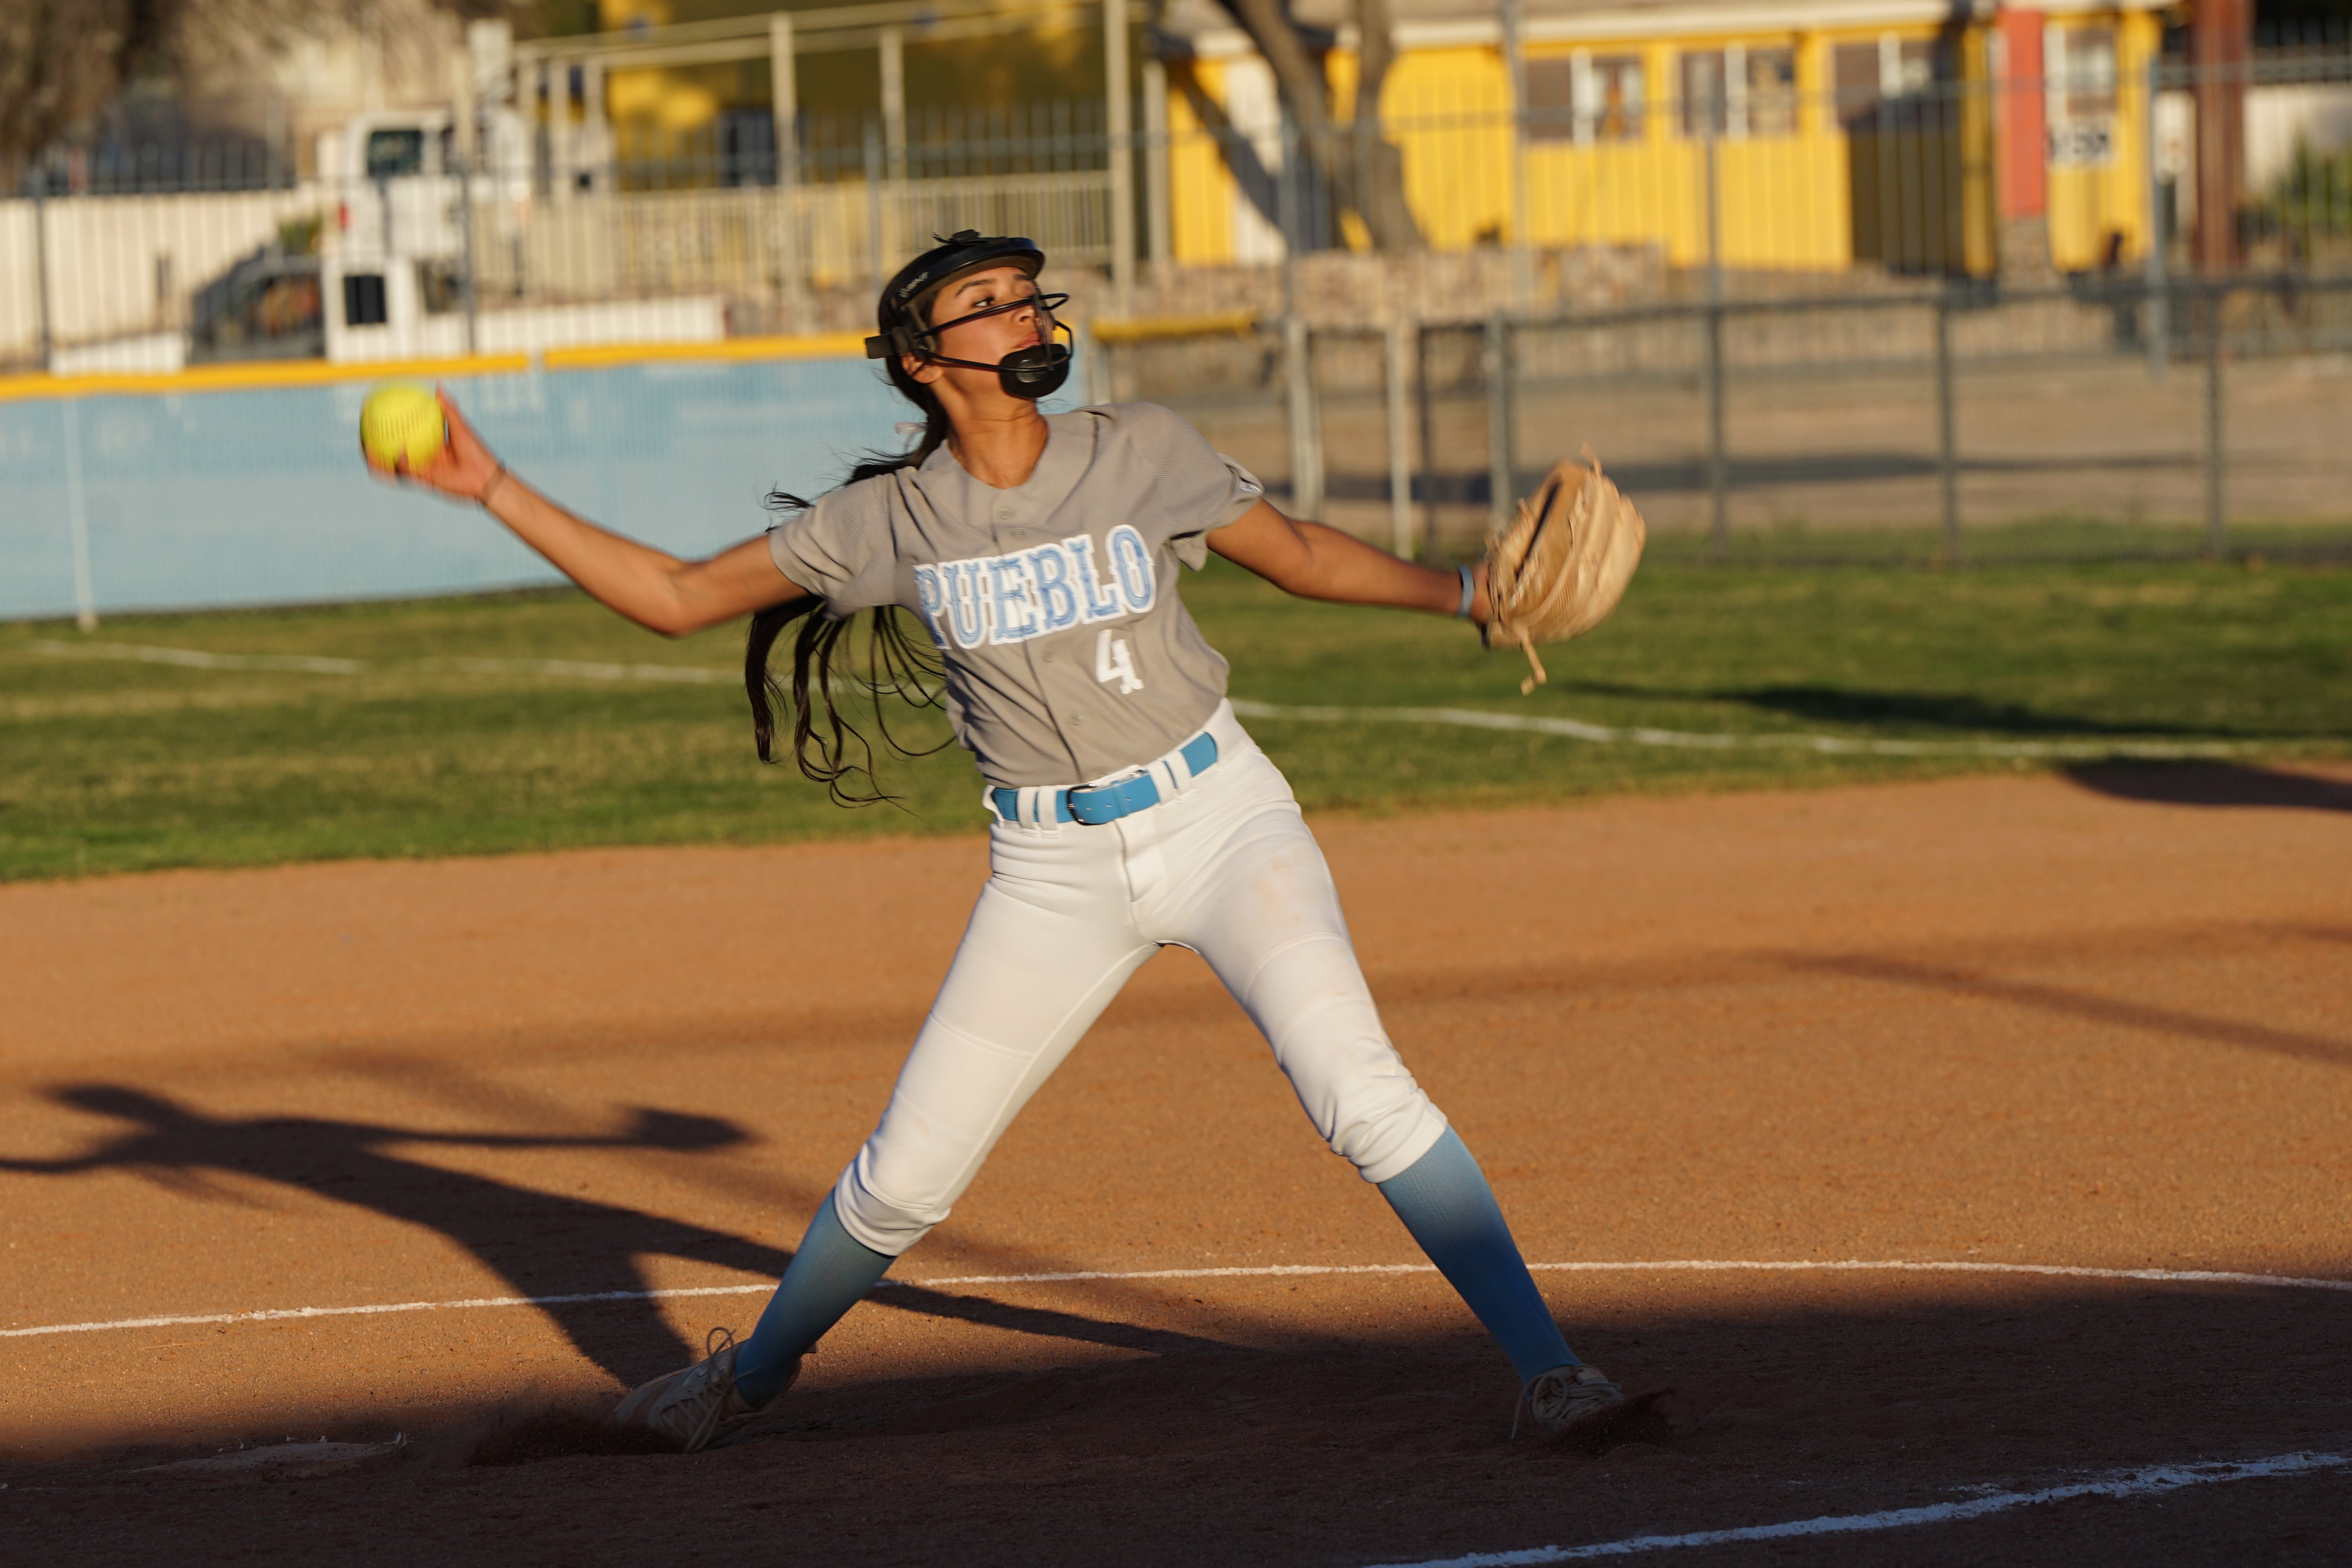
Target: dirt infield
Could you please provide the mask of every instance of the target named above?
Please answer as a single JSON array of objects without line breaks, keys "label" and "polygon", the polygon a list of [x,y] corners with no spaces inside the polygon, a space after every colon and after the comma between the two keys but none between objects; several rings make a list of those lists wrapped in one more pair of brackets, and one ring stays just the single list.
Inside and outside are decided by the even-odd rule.
[{"label": "dirt infield", "polygon": [[[0,887],[2,1031],[0,1554],[15,1561],[431,1560],[446,1564],[698,1560],[1377,1563],[1883,1513],[2163,1466],[2352,1453],[2352,1291],[2318,1285],[1938,1269],[1725,1269],[1686,1264],[1867,1260],[2352,1279],[2352,774],[2086,770],[2073,778],[1994,779],[1319,826],[1392,1034],[1486,1166],[1533,1261],[1544,1288],[1579,1351],[1637,1388],[1672,1387],[1671,1425],[1596,1457],[1510,1437],[1509,1369],[1433,1275],[1327,1269],[1419,1260],[1380,1198],[1318,1144],[1245,1021],[1196,960],[1169,952],[1144,973],[1010,1134],[955,1217],[843,1324],[770,1423],[698,1458],[590,1453],[545,1410],[589,1407],[688,1355],[712,1324],[747,1328],[808,1214],[878,1111],[984,868],[978,839],[333,866]],[[1662,1550],[1676,1563],[2047,1560],[2338,1562],[2352,1468],[2336,1465],[2170,1492],[2027,1504],[1956,1522]],[[292,1468],[151,1468],[251,1444],[384,1441]],[[1087,1270],[1161,1278],[1005,1280]]]}]

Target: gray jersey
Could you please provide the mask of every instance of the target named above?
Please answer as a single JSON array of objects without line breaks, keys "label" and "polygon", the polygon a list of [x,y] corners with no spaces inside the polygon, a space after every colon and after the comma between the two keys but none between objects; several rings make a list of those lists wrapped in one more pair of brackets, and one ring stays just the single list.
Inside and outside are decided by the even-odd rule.
[{"label": "gray jersey", "polygon": [[1263,486],[1174,414],[1151,404],[1093,407],[1048,416],[1048,444],[1026,483],[1003,491],[973,479],[943,447],[919,466],[837,489],[769,533],[772,555],[786,577],[823,597],[836,616],[894,604],[919,615],[946,659],[949,718],[990,784],[1021,786],[1083,783],[1162,756],[1198,731],[1224,696],[1227,664],[1204,640],[1176,592],[1175,564],[1205,565],[1205,533],[1235,521],[1263,499]]}]

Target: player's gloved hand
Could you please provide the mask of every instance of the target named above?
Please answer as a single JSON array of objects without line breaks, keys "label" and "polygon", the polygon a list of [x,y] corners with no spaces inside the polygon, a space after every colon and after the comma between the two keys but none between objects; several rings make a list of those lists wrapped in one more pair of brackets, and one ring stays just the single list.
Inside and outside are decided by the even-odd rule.
[{"label": "player's gloved hand", "polygon": [[1485,586],[1491,611],[1483,631],[1487,647],[1518,647],[1526,652],[1532,672],[1520,687],[1524,695],[1547,678],[1535,648],[1537,643],[1566,640],[1594,627],[1614,609],[1637,566],[1645,542],[1645,527],[1638,511],[1603,475],[1588,447],[1589,467],[1565,462],[1556,465],[1531,498],[1520,501],[1516,517],[1489,537]]}]

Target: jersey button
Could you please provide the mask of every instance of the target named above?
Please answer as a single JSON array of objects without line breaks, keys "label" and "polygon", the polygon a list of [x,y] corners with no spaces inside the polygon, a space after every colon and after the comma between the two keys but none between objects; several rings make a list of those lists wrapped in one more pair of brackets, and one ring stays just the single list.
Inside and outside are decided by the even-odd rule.
[{"label": "jersey button", "polygon": [[1043,662],[1051,663],[1056,662],[1057,654],[1055,650],[1049,649],[1043,653]]},{"label": "jersey button", "polygon": [[1000,520],[1009,519],[1013,514],[1013,510],[1009,503],[999,503],[995,509],[995,516]]}]

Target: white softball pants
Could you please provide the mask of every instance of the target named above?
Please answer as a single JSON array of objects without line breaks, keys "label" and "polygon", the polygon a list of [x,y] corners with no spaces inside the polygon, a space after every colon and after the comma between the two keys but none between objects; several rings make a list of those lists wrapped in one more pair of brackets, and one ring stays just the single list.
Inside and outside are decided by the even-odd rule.
[{"label": "white softball pants", "polygon": [[1319,1136],[1374,1183],[1402,1173],[1437,1142],[1446,1125],[1387,1038],[1353,952],[1329,872],[1284,777],[1222,704],[1208,726],[1218,741],[1219,761],[1171,799],[1108,825],[993,826],[990,879],[981,892],[959,950],[879,1123],[835,1187],[835,1210],[848,1234],[873,1250],[897,1257],[945,1219],[999,1138],[1137,969],[1161,946],[1180,945],[1201,954],[1264,1034]]}]

